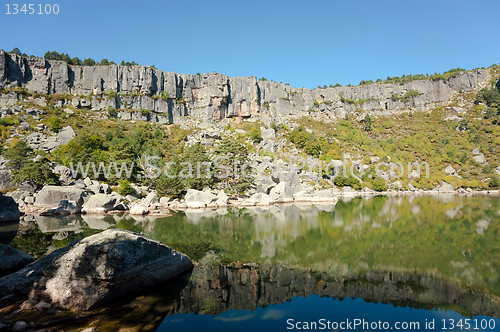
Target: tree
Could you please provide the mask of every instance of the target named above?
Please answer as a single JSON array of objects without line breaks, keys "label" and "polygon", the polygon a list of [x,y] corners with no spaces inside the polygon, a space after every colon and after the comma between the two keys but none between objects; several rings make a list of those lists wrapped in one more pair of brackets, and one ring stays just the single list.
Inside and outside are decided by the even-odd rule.
[{"label": "tree", "polygon": [[69,63],[69,64],[74,65],[82,65],[82,61],[77,57],[72,58]]},{"label": "tree", "polygon": [[167,169],[168,175],[163,174],[157,179],[155,183],[155,187],[157,194],[161,197],[165,197],[178,198],[182,197],[185,193],[185,188],[182,180],[179,175],[181,171],[181,167],[177,156],[174,156],[171,166]]},{"label": "tree", "polygon": [[44,54],[44,58],[50,60],[61,60],[61,56],[58,52],[54,51],[48,51]]},{"label": "tree", "polygon": [[109,62],[107,58],[104,58],[104,60],[103,58],[99,64],[100,65],[109,65]]},{"label": "tree", "polygon": [[[206,187],[212,188],[218,180],[215,176],[216,170],[213,169],[211,161],[204,147],[199,143],[197,143],[187,149],[184,153],[182,160],[184,162],[190,163],[192,165],[193,173],[193,177],[190,177],[183,179],[184,185],[185,188],[190,189],[202,190]],[[198,174],[198,165],[200,165],[199,168],[199,177]],[[208,166],[208,173],[207,170],[207,164]]]},{"label": "tree", "polygon": [[371,130],[372,132],[372,122],[371,118],[368,114],[365,116],[364,127],[364,131],[370,132]]},{"label": "tree", "polygon": [[217,170],[218,175],[225,189],[230,193],[235,193],[240,194],[252,187],[253,178],[251,175],[251,170],[249,165],[248,150],[246,146],[238,142],[227,139],[223,139],[220,144],[215,150],[215,154],[219,156],[217,163],[222,167]]},{"label": "tree", "polygon": [[88,58],[84,60],[83,63],[84,66],[94,66],[96,64],[95,60],[91,59],[92,58]]},{"label": "tree", "polygon": [[58,177],[51,169],[49,165],[49,161],[47,157],[43,157],[36,161],[27,161],[24,166],[21,170],[13,171],[14,179],[13,177],[14,182],[19,184],[22,183],[27,182],[34,185],[39,189],[45,185],[59,185],[60,183]]},{"label": "tree", "polygon": [[32,149],[27,145],[25,141],[18,140],[9,148],[5,150],[4,155],[5,159],[9,160],[7,164],[10,167],[14,170],[20,170],[26,164],[28,160],[33,154]]},{"label": "tree", "polygon": [[20,56],[21,54],[20,50],[18,50],[20,49],[16,47],[10,52],[8,53],[13,54]]}]

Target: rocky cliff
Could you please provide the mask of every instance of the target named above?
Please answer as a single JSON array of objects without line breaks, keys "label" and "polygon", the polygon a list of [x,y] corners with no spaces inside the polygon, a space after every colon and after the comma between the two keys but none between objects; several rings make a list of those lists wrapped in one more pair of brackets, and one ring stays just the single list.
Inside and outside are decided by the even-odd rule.
[{"label": "rocky cliff", "polygon": [[[166,123],[180,122],[184,116],[194,116],[209,121],[215,121],[230,117],[266,116],[270,117],[309,114],[306,112],[319,112],[326,117],[341,118],[357,110],[370,111],[386,111],[407,109],[420,110],[430,109],[447,100],[454,94],[460,91],[476,90],[489,82],[490,76],[487,70],[476,70],[462,73],[446,81],[419,80],[403,84],[373,84],[355,87],[342,87],[310,90],[305,88],[293,88],[281,83],[269,81],[259,81],[254,77],[230,77],[215,72],[201,75],[178,74],[171,72],[164,72],[149,66],[70,66],[64,62],[32,57],[26,58],[15,55],[9,55],[0,49],[0,88],[24,87],[31,92],[46,94],[67,94],[64,104],[72,103],[76,107],[89,108],[95,110],[106,109],[110,106],[120,110],[119,117],[123,119],[145,120]],[[16,98],[13,94],[1,95],[4,104],[16,102]],[[150,114],[132,112],[140,109],[149,110]],[[411,97],[403,98],[408,91],[415,91]],[[393,98],[394,94],[401,98]]]}]

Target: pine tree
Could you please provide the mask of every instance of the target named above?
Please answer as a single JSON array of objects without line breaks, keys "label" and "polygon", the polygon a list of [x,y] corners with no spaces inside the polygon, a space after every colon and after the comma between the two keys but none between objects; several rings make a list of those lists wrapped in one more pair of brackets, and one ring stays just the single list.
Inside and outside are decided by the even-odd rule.
[{"label": "pine tree", "polygon": [[251,175],[251,169],[249,165],[243,165],[249,162],[248,154],[248,150],[246,146],[238,142],[232,141],[228,139],[224,139],[216,149],[214,153],[220,157],[224,157],[224,159],[219,158],[217,163],[227,169],[218,169],[218,174],[227,192],[232,193],[240,194],[251,188],[254,179]]},{"label": "pine tree", "polygon": [[182,180],[179,175],[181,170],[181,167],[178,158],[174,155],[173,164],[168,170],[169,178],[164,173],[156,180],[155,187],[157,193],[160,197],[164,197],[179,198],[183,196],[185,192],[184,184]]},{"label": "pine tree", "polygon": [[[204,147],[199,143],[197,143],[186,150],[182,159],[183,162],[187,162],[192,165],[193,173],[193,177],[190,177],[183,179],[184,184],[185,188],[190,189],[202,190],[206,187],[212,188],[218,180],[215,176],[215,171],[213,167],[210,159]],[[200,172],[198,177],[198,164],[201,166],[199,168]],[[209,171],[207,175],[207,162]]]},{"label": "pine tree", "polygon": [[368,132],[371,131],[372,131],[372,122],[371,118],[368,114],[365,116],[364,129],[364,130]]},{"label": "pine tree", "polygon": [[29,158],[33,155],[32,149],[24,141],[18,140],[20,141],[15,142],[11,147],[5,150],[4,155],[5,159],[9,160],[7,166],[11,167],[14,170],[19,170],[27,163]]}]

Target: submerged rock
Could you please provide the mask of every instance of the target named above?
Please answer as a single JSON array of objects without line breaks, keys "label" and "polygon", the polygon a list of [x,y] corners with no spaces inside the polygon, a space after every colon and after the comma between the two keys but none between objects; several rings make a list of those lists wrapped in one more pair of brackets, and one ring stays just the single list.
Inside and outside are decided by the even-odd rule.
[{"label": "submerged rock", "polygon": [[6,275],[17,271],[21,269],[30,263],[34,261],[34,258],[28,255],[21,251],[4,244],[0,244],[0,276]]},{"label": "submerged rock", "polygon": [[21,270],[0,279],[0,294],[29,295],[46,301],[60,307],[87,310],[115,301],[149,287],[156,285],[191,269],[193,265],[189,257],[157,241],[144,237],[132,232],[119,229],[111,229],[75,242],[44,257]]}]

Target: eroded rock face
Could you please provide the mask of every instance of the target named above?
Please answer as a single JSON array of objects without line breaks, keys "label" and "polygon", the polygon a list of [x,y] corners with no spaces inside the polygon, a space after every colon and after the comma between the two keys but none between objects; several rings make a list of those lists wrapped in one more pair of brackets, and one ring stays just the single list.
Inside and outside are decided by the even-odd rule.
[{"label": "eroded rock face", "polygon": [[132,232],[118,229],[112,229],[74,242],[70,245],[56,251],[15,273],[0,279],[0,294],[30,295],[62,307],[86,310],[114,301],[165,281],[194,267],[189,257],[157,241],[144,237]]},{"label": "eroded rock face", "polygon": [[[49,94],[62,93],[76,96],[71,101],[67,101],[65,106],[83,107],[93,109],[106,109],[110,107],[128,110],[118,112],[118,117],[125,120],[138,120],[165,123],[181,122],[184,116],[195,116],[211,122],[230,117],[251,117],[265,114],[273,116],[304,115],[312,108],[331,118],[343,118],[348,113],[354,112],[358,106],[342,101],[346,99],[359,100],[368,100],[360,106],[362,110],[382,112],[393,110],[403,110],[409,107],[416,110],[432,109],[439,103],[446,101],[454,94],[461,90],[466,91],[476,90],[488,83],[491,77],[488,71],[482,69],[462,73],[446,81],[421,80],[400,84],[372,84],[354,87],[341,87],[311,90],[303,88],[293,88],[278,82],[264,81],[257,81],[256,77],[230,77],[217,73],[211,73],[200,75],[183,75],[170,72],[164,72],[148,66],[69,66],[64,62],[31,57],[27,58],[7,54],[0,49],[0,87],[21,86],[31,91]],[[402,96],[409,91],[416,91],[420,93],[405,101],[391,99],[392,94]],[[117,98],[105,98],[105,91],[113,91],[117,93]],[[143,116],[138,110],[144,108],[152,113]],[[272,132],[264,131],[262,137],[273,137]],[[94,96],[90,99],[77,97],[83,95],[88,96],[91,92]],[[68,132],[64,139],[71,139],[72,133]]]},{"label": "eroded rock face", "polygon": [[18,207],[16,203],[12,197],[4,196],[0,191],[0,222],[2,222],[19,221],[20,215],[20,213]]}]

